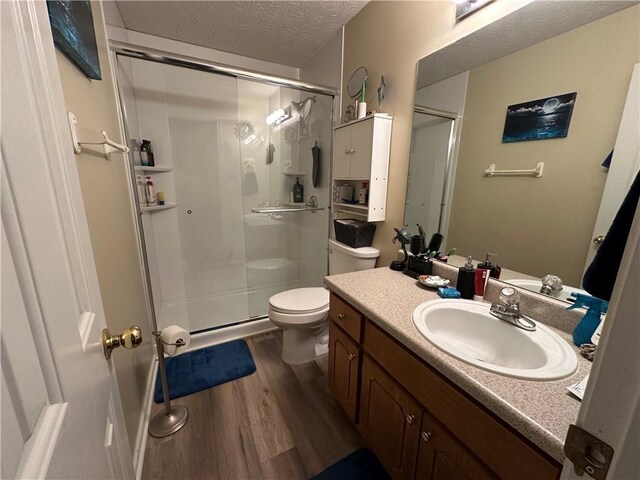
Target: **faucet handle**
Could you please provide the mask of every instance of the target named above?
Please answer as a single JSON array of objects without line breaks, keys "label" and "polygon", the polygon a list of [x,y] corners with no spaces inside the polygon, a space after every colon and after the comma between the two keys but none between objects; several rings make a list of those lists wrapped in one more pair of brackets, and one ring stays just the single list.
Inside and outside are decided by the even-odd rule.
[{"label": "faucet handle", "polygon": [[499,296],[499,300],[505,305],[514,307],[518,307],[520,302],[520,295],[514,288],[510,287],[504,287],[501,291]]}]

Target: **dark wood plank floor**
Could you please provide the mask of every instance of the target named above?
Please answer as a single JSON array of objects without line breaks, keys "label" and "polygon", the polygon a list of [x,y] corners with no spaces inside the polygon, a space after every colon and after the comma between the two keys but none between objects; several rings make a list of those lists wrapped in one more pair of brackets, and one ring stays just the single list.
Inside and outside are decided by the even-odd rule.
[{"label": "dark wood plank floor", "polygon": [[[327,357],[305,366],[291,367],[280,360],[281,332],[250,338],[248,342],[258,370],[253,375],[176,400],[175,403],[185,405],[190,411],[189,421],[181,431],[163,439],[148,438],[143,471],[143,479],[307,479],[355,450],[364,446],[364,442],[353,424],[331,395],[327,385]],[[154,404],[152,415],[163,409],[161,405]]]}]

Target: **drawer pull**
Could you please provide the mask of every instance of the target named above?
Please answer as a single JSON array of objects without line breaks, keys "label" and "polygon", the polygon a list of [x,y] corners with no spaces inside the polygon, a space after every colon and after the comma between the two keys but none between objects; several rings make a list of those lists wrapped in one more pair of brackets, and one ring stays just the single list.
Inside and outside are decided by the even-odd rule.
[{"label": "drawer pull", "polygon": [[413,424],[415,420],[415,416],[410,414],[409,414],[405,417],[407,424],[411,425]]},{"label": "drawer pull", "polygon": [[345,315],[341,313],[337,315],[337,319],[342,321],[343,320],[345,319]]},{"label": "drawer pull", "polygon": [[350,361],[354,360],[357,356],[357,354],[351,353],[349,353],[348,358],[349,362]]},{"label": "drawer pull", "polygon": [[421,434],[421,437],[422,439],[425,443],[430,441],[432,434],[429,432],[424,432],[424,430]]}]

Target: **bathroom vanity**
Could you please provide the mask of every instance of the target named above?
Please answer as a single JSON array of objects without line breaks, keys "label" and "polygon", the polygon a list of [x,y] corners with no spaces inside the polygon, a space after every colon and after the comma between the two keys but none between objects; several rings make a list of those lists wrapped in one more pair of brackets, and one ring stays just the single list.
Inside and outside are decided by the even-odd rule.
[{"label": "bathroom vanity", "polygon": [[[584,377],[590,369],[590,363],[580,357],[578,371],[568,378],[547,382],[522,380],[495,374],[467,364],[441,351],[421,336],[412,321],[412,312],[419,303],[439,298],[435,292],[420,286],[412,279],[387,267],[327,277],[325,283],[331,291],[330,312],[329,385],[336,398],[357,426],[371,448],[394,479],[458,479],[521,478],[544,479],[558,478],[564,457],[562,449],[567,429],[577,416],[580,403],[566,392],[565,387]],[[560,302],[530,296],[524,306],[537,321],[543,320],[557,333],[570,343],[571,316],[567,317]],[[437,274],[450,277],[456,269],[440,264]],[[502,285],[494,281],[487,295],[494,295]]]}]

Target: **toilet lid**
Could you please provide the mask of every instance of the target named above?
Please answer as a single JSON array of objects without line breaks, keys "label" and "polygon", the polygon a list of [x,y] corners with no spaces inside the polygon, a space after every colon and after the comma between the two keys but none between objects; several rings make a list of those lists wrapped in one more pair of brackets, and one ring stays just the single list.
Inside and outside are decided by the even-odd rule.
[{"label": "toilet lid", "polygon": [[311,313],[319,311],[328,307],[329,301],[329,291],[322,287],[313,287],[311,288],[302,288],[285,291],[277,294],[270,298],[269,303],[271,308],[282,313],[289,313],[293,314],[300,313]]}]

